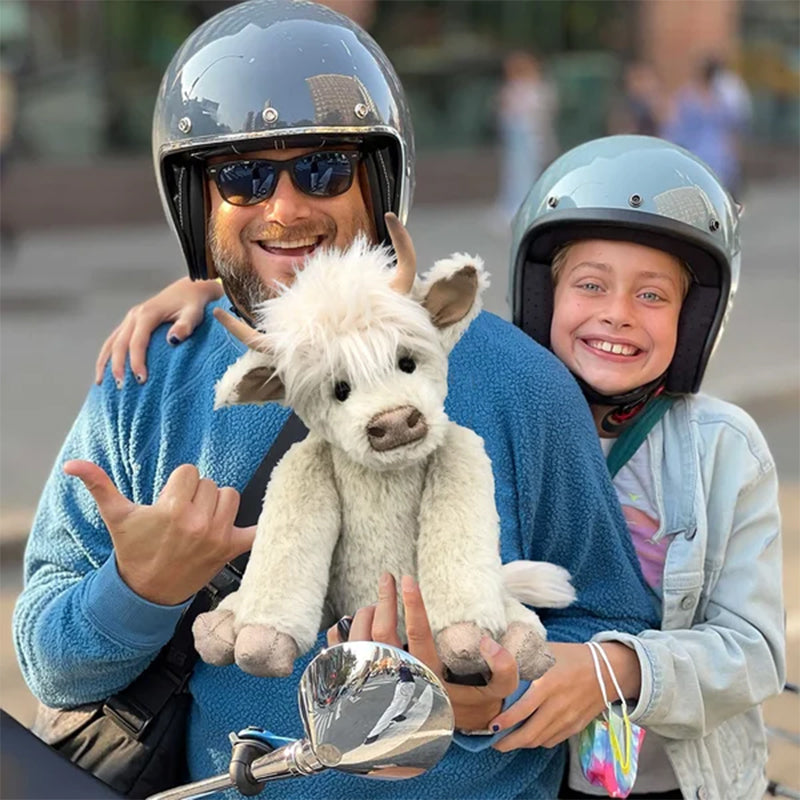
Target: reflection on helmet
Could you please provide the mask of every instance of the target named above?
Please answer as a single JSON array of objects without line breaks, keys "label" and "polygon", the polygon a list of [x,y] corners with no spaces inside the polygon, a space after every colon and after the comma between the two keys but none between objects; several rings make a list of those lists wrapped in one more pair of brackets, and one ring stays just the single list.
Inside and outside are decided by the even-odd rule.
[{"label": "reflection on helmet", "polygon": [[582,144],[559,157],[535,183],[515,217],[512,236],[511,291],[513,321],[542,345],[549,347],[553,292],[550,267],[555,251],[566,242],[591,238],[627,240],[664,250],[685,261],[694,279],[681,311],[676,352],[667,375],[666,390],[673,392],[697,392],[709,359],[723,331],[738,282],[741,259],[737,207],[713,172],[701,161],[684,149],[657,138],[640,136],[611,136]]},{"label": "reflection on helmet", "polygon": [[392,209],[404,223],[411,203],[414,183],[414,144],[409,112],[403,90],[390,62],[371,37],[349,19],[323,6],[296,0],[249,0],[218,13],[195,30],[178,50],[163,77],[154,112],[152,144],[157,183],[167,217],[178,236],[193,278],[206,277],[204,162],[210,155],[245,152],[273,147],[314,146],[325,143],[353,143],[365,152],[364,166],[376,228],[381,238],[386,238],[382,214]]}]

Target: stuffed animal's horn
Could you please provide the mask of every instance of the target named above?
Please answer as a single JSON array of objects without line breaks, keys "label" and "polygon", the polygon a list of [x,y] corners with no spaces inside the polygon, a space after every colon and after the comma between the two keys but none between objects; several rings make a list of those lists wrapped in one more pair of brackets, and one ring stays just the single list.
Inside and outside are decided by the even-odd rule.
[{"label": "stuffed animal's horn", "polygon": [[239,340],[249,348],[261,352],[268,352],[266,347],[259,343],[260,336],[259,332],[251,327],[241,320],[219,308],[215,308],[213,312],[215,317],[233,336]]},{"label": "stuffed animal's horn", "polygon": [[412,240],[407,230],[394,213],[390,212],[385,214],[385,219],[390,238],[396,254],[397,260],[396,273],[390,285],[395,290],[406,295],[412,288],[416,274],[416,256]]}]

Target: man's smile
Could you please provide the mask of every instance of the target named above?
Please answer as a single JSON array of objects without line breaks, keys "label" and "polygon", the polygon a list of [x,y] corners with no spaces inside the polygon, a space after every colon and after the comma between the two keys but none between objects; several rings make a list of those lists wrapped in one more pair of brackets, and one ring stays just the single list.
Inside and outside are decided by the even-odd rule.
[{"label": "man's smile", "polygon": [[304,258],[312,254],[326,237],[320,235],[293,239],[281,239],[257,240],[256,243],[260,248],[271,255],[281,256],[295,258]]}]

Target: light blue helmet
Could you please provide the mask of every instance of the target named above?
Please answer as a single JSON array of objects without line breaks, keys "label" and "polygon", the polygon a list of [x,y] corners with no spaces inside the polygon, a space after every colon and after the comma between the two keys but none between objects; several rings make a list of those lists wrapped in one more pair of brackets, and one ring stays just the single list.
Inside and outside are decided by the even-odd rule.
[{"label": "light blue helmet", "polygon": [[414,184],[414,139],[409,112],[402,86],[388,58],[369,35],[348,18],[324,6],[301,0],[249,0],[222,10],[192,32],[174,56],[163,77],[154,109],[152,143],[156,180],[167,217],[178,237],[192,278],[208,277],[206,252],[205,163],[210,156],[279,147],[295,147],[342,143],[355,144],[364,154],[362,179],[379,238],[387,240],[383,213],[393,210],[404,223],[412,200]]},{"label": "light blue helmet", "polygon": [[689,266],[693,279],[681,311],[675,355],[666,375],[666,391],[684,393],[698,391],[710,357],[722,333],[738,283],[741,259],[738,208],[712,171],[688,151],[655,137],[620,135],[593,140],[576,147],[559,157],[537,180],[516,215],[512,229],[511,294],[513,322],[544,346],[549,347],[553,304],[551,265],[555,251],[568,241],[595,238],[631,241],[670,252]]}]

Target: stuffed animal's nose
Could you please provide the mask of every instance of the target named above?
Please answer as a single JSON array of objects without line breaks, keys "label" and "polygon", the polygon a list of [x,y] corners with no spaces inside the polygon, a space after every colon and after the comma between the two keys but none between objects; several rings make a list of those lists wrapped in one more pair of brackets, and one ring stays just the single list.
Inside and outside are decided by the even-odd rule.
[{"label": "stuffed animal's nose", "polygon": [[404,406],[383,412],[370,419],[366,429],[369,442],[372,449],[379,452],[385,451],[409,444],[425,437],[428,429],[425,419],[421,412],[412,406]]}]

